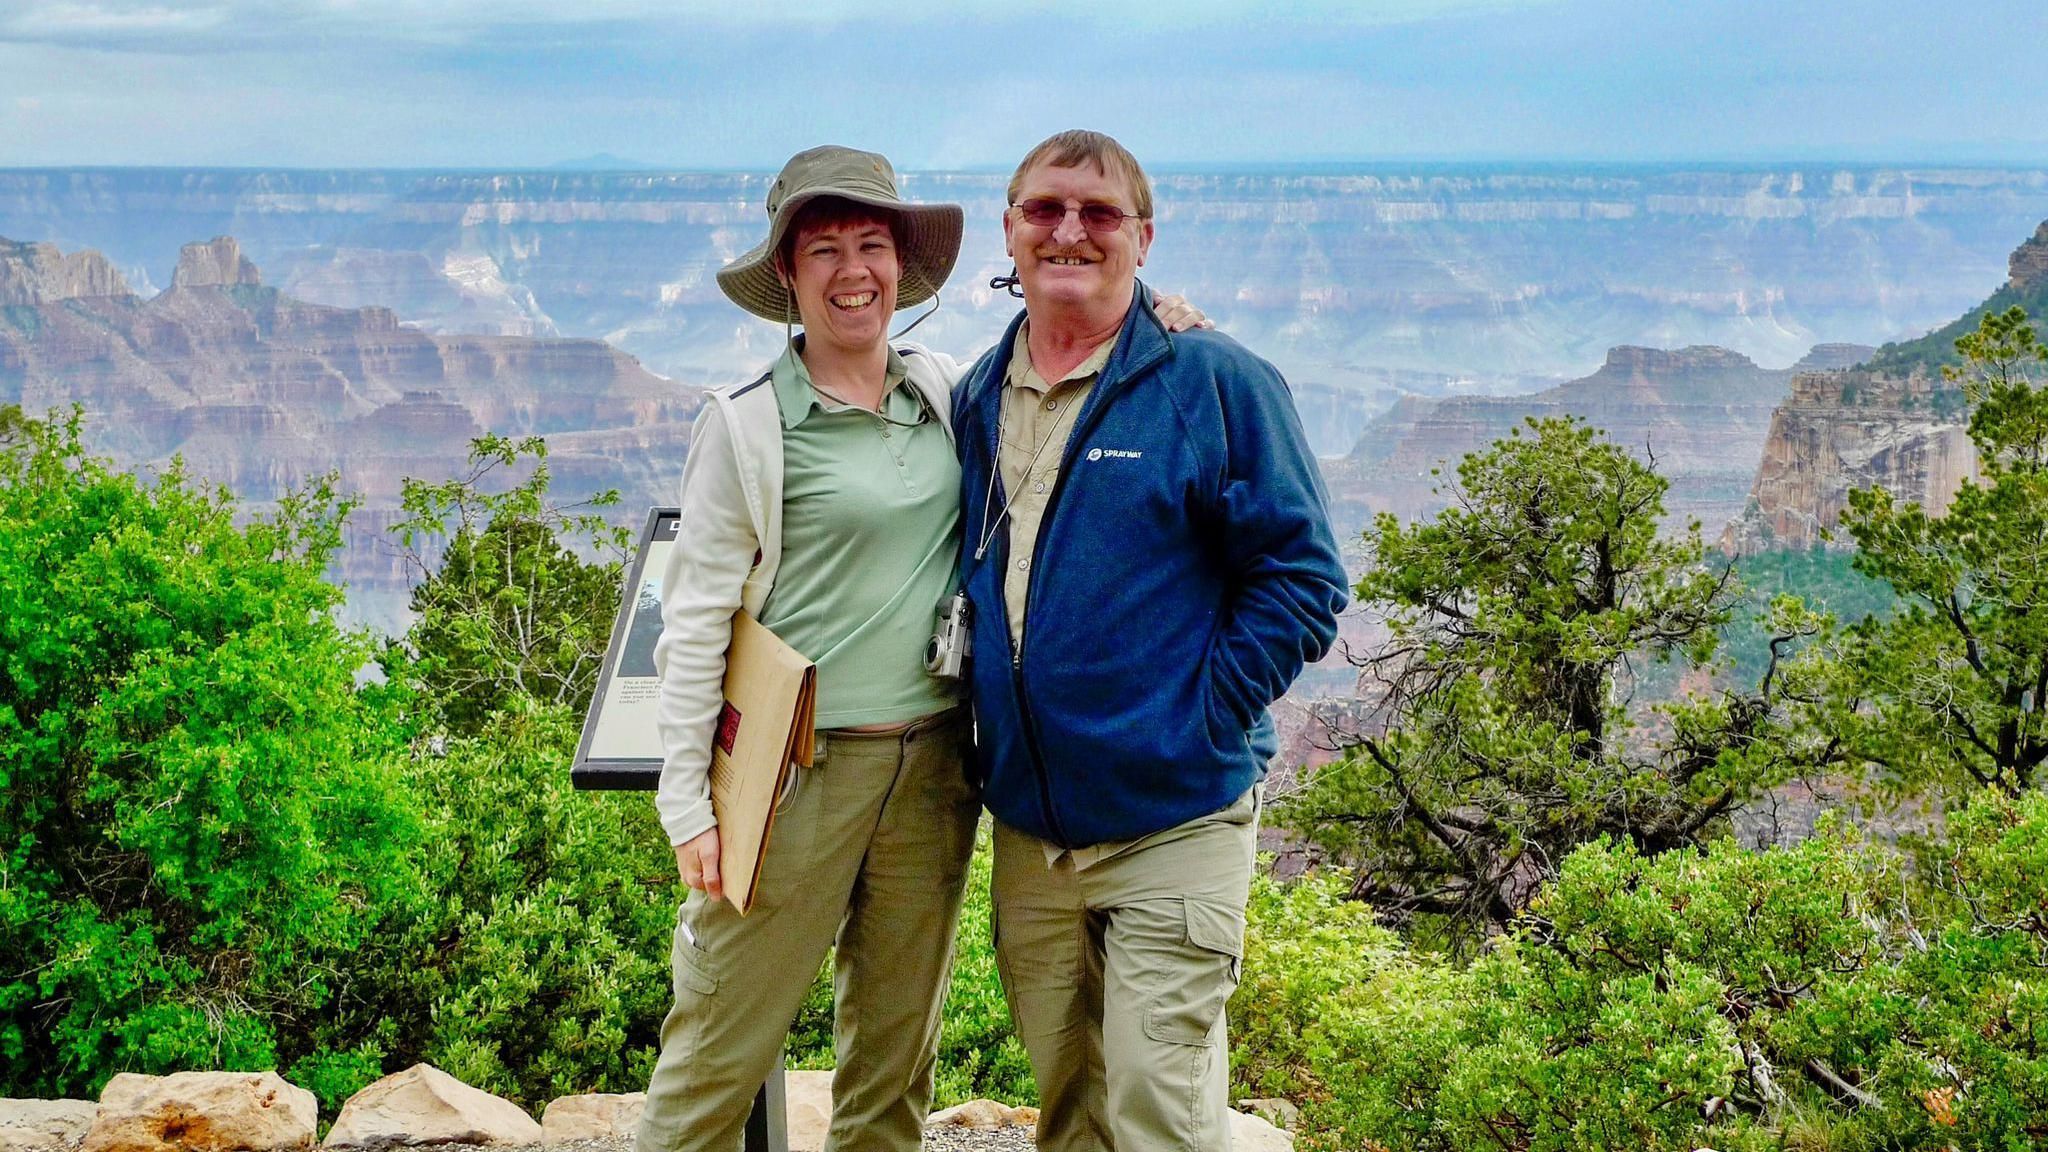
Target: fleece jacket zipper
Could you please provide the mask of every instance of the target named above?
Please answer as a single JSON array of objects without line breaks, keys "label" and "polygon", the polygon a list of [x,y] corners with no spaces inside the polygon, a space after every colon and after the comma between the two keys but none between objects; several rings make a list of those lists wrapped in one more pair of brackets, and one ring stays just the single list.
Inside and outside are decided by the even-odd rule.
[{"label": "fleece jacket zipper", "polygon": [[[1135,366],[1092,396],[1062,450],[1061,463],[1035,535],[1032,568],[1027,584],[1027,597],[1022,638],[1014,647],[1012,665],[1013,680],[1027,745],[1040,788],[1042,804],[1056,843],[1065,848],[1073,847],[1060,821],[1052,799],[1049,774],[1043,760],[1034,717],[1028,701],[1022,669],[1025,646],[1033,635],[1030,613],[1039,600],[1037,593],[1043,567],[1038,563],[1048,531],[1053,524],[1070,475],[1075,450],[1100,423],[1110,402],[1160,357],[1156,355]],[[1141,292],[1133,307],[1143,308],[1150,317],[1150,305]],[[1005,565],[1009,557],[1005,544]]]}]

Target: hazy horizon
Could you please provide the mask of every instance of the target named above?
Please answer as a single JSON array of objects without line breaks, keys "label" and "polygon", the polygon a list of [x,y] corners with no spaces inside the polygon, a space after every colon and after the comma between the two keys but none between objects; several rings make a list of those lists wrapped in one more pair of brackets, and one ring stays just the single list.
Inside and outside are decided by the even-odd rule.
[{"label": "hazy horizon", "polygon": [[1886,0],[1855,6],[1749,0],[1647,6],[1622,0],[1411,0],[1230,3],[1196,0],[1164,12],[1131,0],[1038,0],[1029,7],[978,0],[913,0],[887,8],[841,0],[766,0],[742,7],[700,0],[13,0],[0,14],[0,168],[121,167],[533,171],[609,156],[665,171],[770,171],[794,151],[826,140],[883,150],[907,171],[997,171],[1050,131],[1081,124],[1114,133],[1160,170],[1354,164],[1774,164],[2027,166],[2048,161],[2048,125],[2023,113],[2048,103],[2047,10],[2006,0],[1951,11],[1920,0]]}]

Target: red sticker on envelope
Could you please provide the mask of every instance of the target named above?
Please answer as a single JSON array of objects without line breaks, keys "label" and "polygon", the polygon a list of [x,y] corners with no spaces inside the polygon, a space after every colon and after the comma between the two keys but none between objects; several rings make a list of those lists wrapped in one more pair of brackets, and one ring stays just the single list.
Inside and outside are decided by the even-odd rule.
[{"label": "red sticker on envelope", "polygon": [[728,755],[732,754],[742,715],[727,700],[722,705],[717,721],[715,740],[717,747]]}]

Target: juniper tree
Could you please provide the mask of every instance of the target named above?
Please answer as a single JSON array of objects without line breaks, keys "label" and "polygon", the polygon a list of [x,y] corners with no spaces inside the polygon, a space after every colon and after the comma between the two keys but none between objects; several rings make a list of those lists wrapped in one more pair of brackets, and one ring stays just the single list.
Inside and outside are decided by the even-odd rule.
[{"label": "juniper tree", "polygon": [[1798,748],[1782,739],[1783,657],[1819,623],[1789,601],[1776,609],[1769,664],[1755,688],[1693,691],[1648,708],[1631,708],[1631,689],[1645,664],[1675,664],[1682,673],[1711,668],[1739,591],[1729,565],[1708,566],[1696,522],[1674,537],[1660,533],[1667,484],[1653,469],[1578,420],[1530,420],[1525,428],[1464,459],[1446,490],[1452,506],[1428,521],[1405,524],[1383,513],[1365,534],[1372,562],[1355,589],[1367,611],[1383,617],[1390,638],[1365,658],[1360,690],[1371,708],[1365,728],[1342,760],[1315,773],[1282,819],[1357,868],[1355,893],[1395,920],[1431,913],[1468,927],[1498,926],[1518,914],[1571,849],[1603,835],[1628,841],[1647,853],[1699,842],[1741,805],[1790,773]]},{"label": "juniper tree", "polygon": [[1964,483],[1945,512],[1936,515],[1881,488],[1853,490],[1842,524],[1859,548],[1857,570],[1889,583],[1902,600],[1897,613],[1850,628],[1836,652],[1826,707],[1817,711],[1816,726],[1835,735],[1895,793],[1990,785],[2012,796],[2048,782],[2048,723],[2042,712],[2048,693],[2048,389],[2038,384],[2048,353],[2021,307],[1983,317],[1978,329],[1955,341],[1965,363],[1944,371],[1962,384],[1974,408],[1968,426],[1981,477]]}]

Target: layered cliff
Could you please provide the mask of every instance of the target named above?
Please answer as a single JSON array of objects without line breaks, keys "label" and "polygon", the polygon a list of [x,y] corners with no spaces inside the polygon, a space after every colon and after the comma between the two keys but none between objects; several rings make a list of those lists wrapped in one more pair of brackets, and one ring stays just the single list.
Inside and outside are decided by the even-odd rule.
[{"label": "layered cliff", "polygon": [[442,479],[460,473],[471,438],[486,432],[548,435],[551,466],[565,498],[618,486],[626,498],[622,515],[636,522],[646,505],[671,502],[699,394],[651,374],[632,357],[600,341],[432,335],[402,324],[388,308],[327,308],[270,289],[231,237],[185,246],[171,288],[147,300],[129,293],[95,253],[59,254],[47,246],[0,243],[0,289],[11,289],[20,302],[0,310],[0,404],[18,403],[33,413],[77,403],[85,409],[91,444],[127,467],[154,468],[179,455],[197,478],[226,485],[257,508],[327,472],[339,473],[342,488],[363,498],[338,573],[364,617],[389,623],[402,600],[407,575],[382,531],[394,518],[402,478]]},{"label": "layered cliff", "polygon": [[33,306],[74,298],[124,296],[131,292],[123,277],[103,255],[89,250],[66,256],[49,243],[23,243],[0,238],[0,306]]},{"label": "layered cliff", "polygon": [[[1432,402],[1412,398],[1385,412],[1366,429],[1348,459],[1329,468],[1335,502],[1346,528],[1362,522],[1366,513],[1384,510],[1406,517],[1428,514],[1445,503],[1437,489],[1461,457],[1512,433],[1526,418],[1572,415],[1603,429],[1617,443],[1653,460],[1672,485],[1665,504],[1674,520],[1698,519],[1711,535],[1741,509],[1772,414],[1793,376],[1792,370],[1764,369],[1742,354],[1711,346],[1667,350],[1627,346],[1611,349],[1603,366],[1591,375],[1524,397],[1464,397]],[[1830,345],[1809,353],[1808,361],[1834,362],[1870,353],[1866,347]]]},{"label": "layered cliff", "polygon": [[2008,258],[2008,278],[1990,297],[1954,321],[1919,339],[1888,345],[1854,368],[1798,376],[1785,404],[1775,413],[1746,506],[1721,539],[1723,548],[1742,555],[1772,548],[1808,548],[1827,543],[1846,545],[1849,541],[1831,538],[1853,488],[1880,487],[1936,512],[1945,510],[1962,483],[1978,474],[1975,450],[1967,435],[1967,400],[1960,386],[1941,377],[1941,368],[1959,362],[1955,339],[1975,329],[1984,315],[2022,306],[2037,322],[2048,317],[2048,222],[2044,222]]},{"label": "layered cliff", "polygon": [[1968,435],[1964,400],[1960,388],[1918,370],[1902,379],[1862,368],[1797,375],[1786,402],[1774,413],[1749,497],[1742,514],[1729,524],[1720,542],[1725,551],[1745,555],[1773,548],[1805,549],[1833,542],[1830,537],[1848,503],[1851,488],[1881,487],[1936,512],[1944,511],[1963,481],[1976,474],[1975,452]]}]

